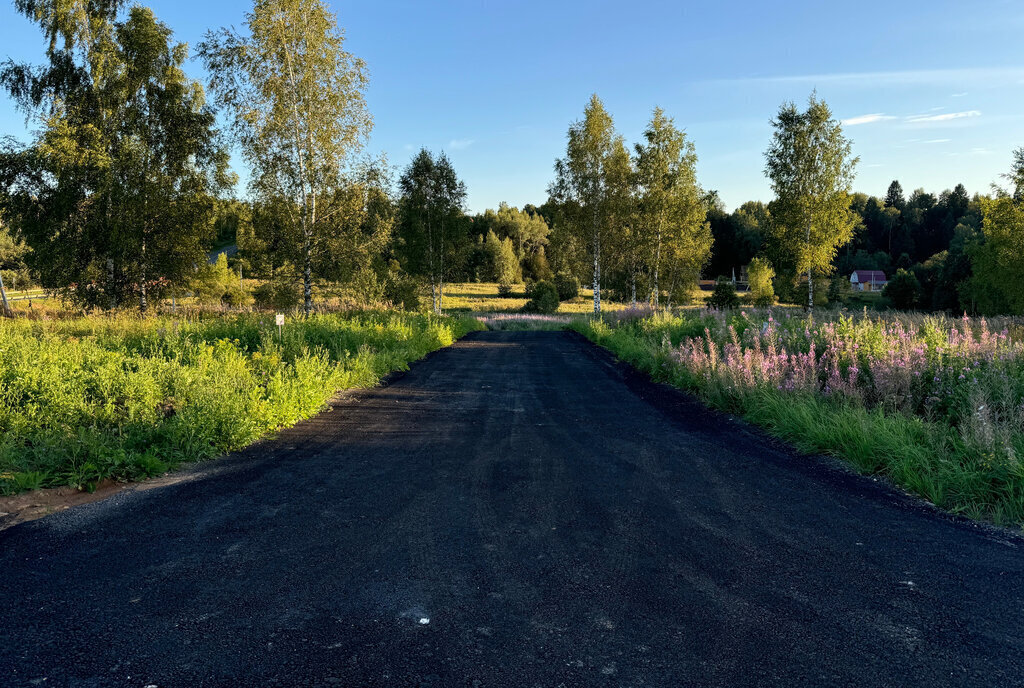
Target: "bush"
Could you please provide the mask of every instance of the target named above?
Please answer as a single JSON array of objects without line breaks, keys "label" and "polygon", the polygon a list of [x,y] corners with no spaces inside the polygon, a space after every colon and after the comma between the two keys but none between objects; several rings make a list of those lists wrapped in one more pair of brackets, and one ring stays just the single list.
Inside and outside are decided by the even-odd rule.
[{"label": "bush", "polygon": [[215,264],[206,264],[200,267],[191,282],[191,288],[200,303],[208,305],[221,304],[233,306],[243,306],[252,303],[252,296],[241,287],[239,275],[229,269],[226,254],[220,253]]},{"label": "bush", "polygon": [[512,296],[514,287],[514,283],[510,282],[500,282],[498,288],[498,292],[501,297],[507,298]]},{"label": "bush", "polygon": [[740,307],[740,300],[736,292],[735,285],[730,279],[723,277],[719,277],[717,281],[712,295],[708,301],[708,306],[720,310],[731,310]]},{"label": "bush", "polygon": [[921,290],[920,284],[916,276],[911,272],[900,268],[892,279],[883,288],[882,295],[892,303],[893,307],[902,310],[908,310],[914,308],[918,301]]},{"label": "bush", "polygon": [[852,295],[852,288],[848,278],[842,275],[834,275],[830,280],[827,292],[827,297],[829,302],[839,305],[846,303]]},{"label": "bush", "polygon": [[533,296],[522,309],[526,312],[548,314],[557,312],[560,303],[558,291],[554,284],[543,280],[536,283],[533,287]]},{"label": "bush", "polygon": [[419,312],[422,302],[421,297],[422,290],[416,279],[404,273],[397,271],[392,271],[389,275],[385,285],[384,296],[394,307],[411,312]]},{"label": "bush", "polygon": [[299,306],[302,301],[302,292],[299,284],[285,276],[278,276],[272,280],[263,283],[254,289],[253,294],[257,307],[268,310],[279,310],[284,311],[293,309]]},{"label": "bush", "polygon": [[559,299],[563,301],[570,300],[578,297],[580,288],[579,282],[575,276],[568,272],[563,270],[558,272],[554,278],[554,285],[556,288]]},{"label": "bush", "polygon": [[749,293],[751,303],[756,306],[765,307],[775,305],[775,294],[773,286],[774,270],[768,261],[762,258],[754,258],[751,262],[748,269]]}]

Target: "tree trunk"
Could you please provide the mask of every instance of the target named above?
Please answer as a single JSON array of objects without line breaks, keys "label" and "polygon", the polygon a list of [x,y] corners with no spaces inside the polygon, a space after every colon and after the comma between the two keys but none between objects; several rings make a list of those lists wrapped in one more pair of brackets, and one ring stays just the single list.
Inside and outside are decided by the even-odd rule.
[{"label": "tree trunk", "polygon": [[147,303],[146,282],[147,278],[146,259],[146,241],[144,235],[141,249],[140,284],[140,302],[139,300],[140,311],[143,315],[146,313],[148,304]]},{"label": "tree trunk", "polygon": [[[807,273],[808,277],[808,311],[813,311],[813,291],[812,268],[809,264]],[[810,248],[811,228],[810,222],[808,222],[807,229],[807,239],[808,249]]]},{"label": "tree trunk", "polygon": [[13,317],[13,312],[8,301],[7,295],[2,276],[2,271],[0,271],[0,300],[2,300],[2,317]]},{"label": "tree trunk", "polygon": [[631,307],[634,308],[636,307],[636,272],[634,267],[631,276]]},{"label": "tree trunk", "polygon": [[657,234],[657,244],[654,268],[653,281],[653,305],[656,310],[659,306],[660,295],[659,280],[659,275],[662,235],[661,222],[659,219]]},{"label": "tree trunk", "polygon": [[110,309],[112,310],[116,308],[117,304],[116,292],[114,284],[115,274],[114,260],[111,258],[107,258],[108,280],[108,288],[110,299]]},{"label": "tree trunk", "polygon": [[304,257],[303,278],[304,300],[304,315],[308,318],[311,314],[312,307],[311,284],[312,273],[311,250],[311,239],[307,232],[304,242]]},{"label": "tree trunk", "polygon": [[808,270],[808,311],[813,310],[813,289],[812,272],[810,268]]},{"label": "tree trunk", "polygon": [[596,209],[595,208],[593,219],[593,252],[594,256],[593,277],[593,292],[594,314],[599,316],[600,312],[600,244],[598,228],[598,218]]}]

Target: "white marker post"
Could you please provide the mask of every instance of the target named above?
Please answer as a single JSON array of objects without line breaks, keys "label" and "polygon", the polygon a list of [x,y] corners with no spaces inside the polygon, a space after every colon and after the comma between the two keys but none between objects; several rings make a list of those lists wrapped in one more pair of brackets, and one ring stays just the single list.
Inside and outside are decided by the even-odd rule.
[{"label": "white marker post", "polygon": [[283,342],[283,327],[285,320],[284,314],[278,313],[276,316],[276,324],[279,330],[279,341]]}]

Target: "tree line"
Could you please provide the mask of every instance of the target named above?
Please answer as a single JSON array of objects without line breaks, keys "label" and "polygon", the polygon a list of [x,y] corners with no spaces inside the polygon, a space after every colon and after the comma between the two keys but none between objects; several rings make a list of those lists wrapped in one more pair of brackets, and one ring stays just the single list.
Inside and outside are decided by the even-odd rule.
[{"label": "tree line", "polygon": [[[28,144],[6,137],[0,147],[0,293],[8,310],[2,277],[21,285],[30,279],[84,308],[151,307],[151,303],[187,293],[240,306],[254,300],[275,307],[301,306],[308,315],[323,285],[341,285],[363,298],[417,309],[424,293],[433,311],[443,310],[446,283],[471,280],[496,281],[506,293],[525,280],[591,285],[595,313],[604,298],[669,307],[689,301],[699,279],[747,274],[756,303],[801,302],[809,306],[843,298],[843,283],[854,269],[880,269],[891,275],[890,301],[898,307],[990,313],[1024,311],[1024,286],[1013,278],[1024,252],[1024,149],[1017,151],[1008,189],[970,197],[962,185],[936,196],[919,189],[907,196],[895,181],[882,199],[852,192],[857,158],[827,104],[812,94],[805,109],[785,102],[775,117],[764,166],[775,196],[771,203],[748,202],[731,212],[697,180],[695,144],[667,113],[655,107],[639,142],[627,144],[596,94],[571,126],[542,206],[500,207],[470,216],[465,207],[466,187],[446,155],[422,149],[399,171],[364,150],[374,122],[366,106],[367,66],[346,50],[343,31],[323,0],[255,0],[241,28],[208,32],[197,51],[210,76],[205,86],[185,74],[188,51],[150,9],[120,0],[16,0],[15,7],[40,28],[47,46],[44,65],[3,63],[0,83],[39,128]],[[227,164],[233,146],[251,171],[244,199],[235,197],[237,179]],[[236,243],[238,255],[209,264],[209,250]],[[243,288],[242,275],[261,282],[251,293]]]}]

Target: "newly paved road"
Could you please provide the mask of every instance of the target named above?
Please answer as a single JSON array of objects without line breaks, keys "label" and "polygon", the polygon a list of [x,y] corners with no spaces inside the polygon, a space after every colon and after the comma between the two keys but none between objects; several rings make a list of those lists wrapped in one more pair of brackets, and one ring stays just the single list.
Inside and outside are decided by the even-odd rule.
[{"label": "newly paved road", "polygon": [[1024,549],[1017,535],[946,518],[874,482],[782,449],[756,432],[636,376],[572,334],[491,332],[476,334],[433,356],[390,385],[341,401],[330,412],[232,458],[204,467],[191,482],[121,496],[0,532],[0,685],[6,686],[742,686],[1024,686]]}]

